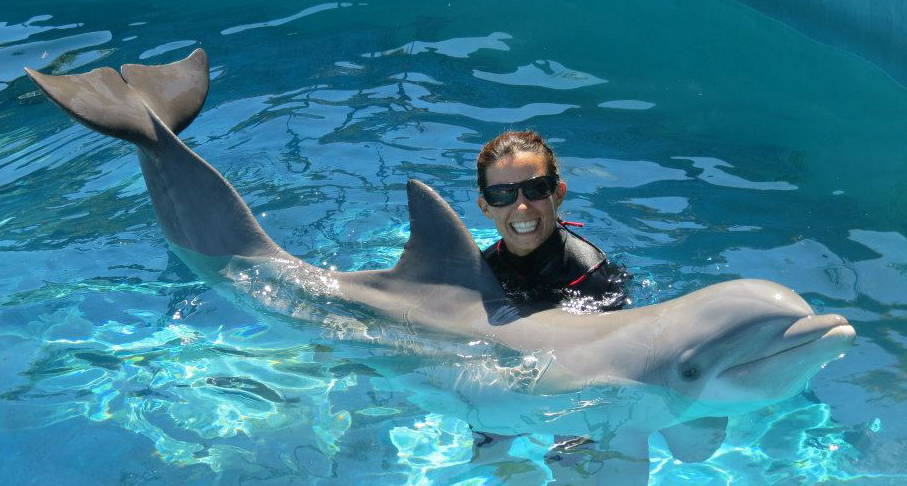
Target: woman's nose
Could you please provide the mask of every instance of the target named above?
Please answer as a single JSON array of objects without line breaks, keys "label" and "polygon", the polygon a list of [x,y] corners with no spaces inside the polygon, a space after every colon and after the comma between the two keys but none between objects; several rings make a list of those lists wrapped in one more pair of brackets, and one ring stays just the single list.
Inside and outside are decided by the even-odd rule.
[{"label": "woman's nose", "polygon": [[518,189],[518,195],[517,199],[515,203],[517,206],[517,210],[524,211],[528,209],[529,205],[529,199],[524,196],[522,189]]}]

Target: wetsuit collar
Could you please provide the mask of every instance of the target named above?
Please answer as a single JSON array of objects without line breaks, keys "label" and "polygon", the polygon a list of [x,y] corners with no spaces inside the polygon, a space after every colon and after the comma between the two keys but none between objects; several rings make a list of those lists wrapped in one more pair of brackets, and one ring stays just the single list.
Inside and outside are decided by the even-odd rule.
[{"label": "wetsuit collar", "polygon": [[503,240],[500,240],[498,249],[501,256],[506,263],[517,269],[540,267],[550,261],[553,255],[562,255],[566,237],[566,231],[561,226],[557,226],[550,236],[540,245],[527,255],[523,256],[519,256],[512,253],[508,250]]}]

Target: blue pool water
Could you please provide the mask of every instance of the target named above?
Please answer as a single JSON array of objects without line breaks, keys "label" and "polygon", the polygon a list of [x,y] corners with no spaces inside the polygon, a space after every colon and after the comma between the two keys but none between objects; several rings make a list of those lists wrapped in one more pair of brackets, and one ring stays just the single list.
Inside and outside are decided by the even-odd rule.
[{"label": "blue pool water", "polygon": [[522,437],[473,459],[473,438],[466,423],[420,407],[355,358],[377,352],[342,340],[344,332],[358,332],[342,306],[327,327],[270,320],[213,292],[170,253],[157,225],[132,147],[75,124],[35,91],[22,66],[60,75],[131,62],[170,63],[203,46],[211,59],[212,88],[202,114],[181,136],[235,185],[274,240],[308,262],[348,270],[393,266],[408,235],[404,183],[414,177],[432,185],[457,210],[482,245],[496,236],[474,203],[474,158],[482,143],[508,127],[542,131],[560,156],[570,189],[562,214],[636,275],[633,292],[637,305],[661,301],[706,285],[740,277],[767,278],[792,287],[820,311],[843,313],[859,332],[855,347],[812,379],[810,391],[771,408],[731,419],[727,441],[705,464],[676,464],[657,439],[652,442],[652,484],[907,484],[907,197],[907,89],[861,58],[815,42],[732,1],[566,2],[274,2],[251,6],[241,2],[97,2],[13,2],[0,12],[0,483],[17,485],[328,484],[545,484],[562,467],[581,475],[594,469],[594,460],[557,465],[543,459],[552,437]]}]

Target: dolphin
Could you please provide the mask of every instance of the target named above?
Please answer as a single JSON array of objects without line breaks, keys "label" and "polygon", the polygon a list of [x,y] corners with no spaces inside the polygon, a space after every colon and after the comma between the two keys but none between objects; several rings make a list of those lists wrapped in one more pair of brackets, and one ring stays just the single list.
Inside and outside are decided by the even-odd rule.
[{"label": "dolphin", "polygon": [[[429,362],[393,382],[398,386],[423,391],[412,395],[427,409],[461,416],[479,430],[507,434],[531,432],[590,437],[601,454],[599,472],[584,482],[645,485],[649,474],[648,436],[661,432],[675,457],[685,461],[704,461],[722,444],[728,415],[754,410],[799,394],[826,363],[842,355],[854,341],[855,331],[841,315],[819,315],[794,291],[769,281],[742,279],[713,285],[659,304],[602,314],[580,315],[556,309],[538,311],[510,303],[460,218],[438,194],[421,182],[410,180],[407,185],[411,235],[396,266],[383,270],[340,272],[314,267],[287,253],[264,232],[239,194],[220,173],[185,145],[177,136],[200,111],[208,90],[208,59],[201,49],[182,60],[168,65],[123,65],[119,72],[105,66],[84,74],[52,76],[26,70],[43,92],[74,119],[96,131],[134,143],[159,224],[174,253],[216,288],[226,288],[269,309],[293,317],[305,310],[281,305],[274,289],[328,304],[339,299],[383,318],[366,323],[397,322],[405,332],[486,341],[513,351],[520,357],[518,365],[440,366]],[[436,400],[440,389],[450,399]]]}]

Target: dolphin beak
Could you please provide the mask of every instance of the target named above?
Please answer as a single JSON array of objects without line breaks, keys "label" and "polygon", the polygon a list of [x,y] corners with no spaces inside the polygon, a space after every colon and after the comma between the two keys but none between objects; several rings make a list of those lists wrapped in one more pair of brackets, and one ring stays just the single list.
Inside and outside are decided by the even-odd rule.
[{"label": "dolphin beak", "polygon": [[843,316],[836,314],[826,314],[822,315],[808,315],[795,321],[784,333],[783,337],[802,344],[819,339],[829,338],[842,339],[852,342],[856,334],[854,329]]},{"label": "dolphin beak", "polygon": [[794,367],[817,368],[840,356],[854,341],[856,334],[855,330],[844,317],[836,314],[826,314],[824,315],[808,315],[793,322],[779,337],[775,345],[767,347],[764,353],[760,356],[732,366],[720,373],[721,376],[731,376],[758,373],[758,370],[767,371],[773,369],[781,373],[785,366]]}]

